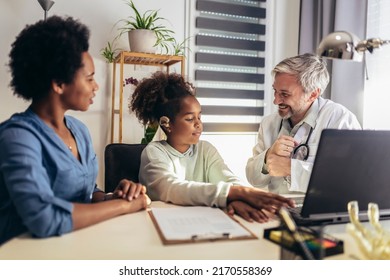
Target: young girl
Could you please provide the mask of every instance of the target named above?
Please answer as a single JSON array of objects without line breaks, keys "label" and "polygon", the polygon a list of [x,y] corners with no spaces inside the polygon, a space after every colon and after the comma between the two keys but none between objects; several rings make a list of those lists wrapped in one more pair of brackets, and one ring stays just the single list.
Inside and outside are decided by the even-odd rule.
[{"label": "young girl", "polygon": [[130,104],[130,108],[144,125],[158,122],[160,126],[167,136],[167,140],[150,142],[142,153],[139,178],[141,183],[147,186],[149,195],[152,200],[158,200],[183,205],[202,205],[222,208],[227,207],[230,214],[236,213],[249,221],[263,222],[268,220],[267,212],[274,212],[281,206],[294,206],[292,201],[277,195],[246,186],[228,168],[214,146],[208,142],[199,140],[202,133],[201,106],[196,98],[193,85],[185,80],[179,74],[168,74],[161,72],[156,72],[149,78],[143,79],[137,87],[134,93]]}]

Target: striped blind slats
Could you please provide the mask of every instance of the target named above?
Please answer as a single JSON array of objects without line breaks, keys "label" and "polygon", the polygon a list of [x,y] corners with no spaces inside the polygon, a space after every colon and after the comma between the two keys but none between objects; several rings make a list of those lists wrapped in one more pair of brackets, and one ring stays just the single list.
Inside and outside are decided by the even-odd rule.
[{"label": "striped blind slats", "polygon": [[263,115],[263,107],[258,107],[236,106],[217,106],[205,105],[203,106],[202,107],[202,114],[207,115],[239,115],[252,116]]},{"label": "striped blind slats", "polygon": [[197,2],[196,9],[200,11],[233,15],[248,17],[261,18],[265,18],[266,14],[266,10],[263,8],[252,6],[243,5],[231,3],[226,3],[218,2],[203,0],[198,0]]},{"label": "striped blind slats", "polygon": [[196,96],[201,98],[205,97],[212,98],[221,98],[238,99],[236,98],[242,99],[246,99],[263,100],[264,98],[264,91],[262,90],[251,90],[235,89],[231,89],[211,88],[197,87],[196,90]]},{"label": "striped blind slats", "polygon": [[194,73],[197,97],[201,97],[202,112],[203,116],[211,116],[204,123],[204,132],[257,132],[259,124],[255,123],[264,113],[263,102],[264,98],[265,66],[266,11],[264,1],[214,0],[197,0],[195,9],[199,12],[194,23],[197,33],[194,40],[196,48],[194,59],[195,67]]},{"label": "striped blind slats", "polygon": [[195,63],[215,64],[222,65],[241,66],[254,67],[263,68],[265,64],[265,59],[261,57],[245,56],[230,55],[209,53],[196,53],[195,58]]},{"label": "striped blind slats", "polygon": [[203,127],[204,131],[221,132],[257,132],[259,128],[259,124],[251,123],[203,123]]},{"label": "striped blind slats", "polygon": [[196,27],[202,29],[206,29],[224,31],[230,32],[245,33],[264,35],[265,33],[265,25],[261,24],[257,24],[245,22],[241,22],[237,21],[233,22],[230,20],[222,20],[218,19],[202,18],[198,17],[196,20]]},{"label": "striped blind slats", "polygon": [[220,81],[231,82],[252,83],[264,83],[264,75],[262,74],[241,73],[227,72],[212,71],[202,70],[196,70],[195,73],[195,79],[197,80],[210,81]]},{"label": "striped blind slats", "polygon": [[265,41],[260,41],[244,39],[229,38],[213,36],[203,35],[196,35],[195,40],[196,45],[212,47],[224,48],[228,48],[233,49],[240,50],[265,51]]}]

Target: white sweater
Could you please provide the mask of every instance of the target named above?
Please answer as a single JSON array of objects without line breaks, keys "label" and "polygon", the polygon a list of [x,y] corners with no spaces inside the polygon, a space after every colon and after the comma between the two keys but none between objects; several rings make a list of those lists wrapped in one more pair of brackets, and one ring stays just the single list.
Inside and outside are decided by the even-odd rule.
[{"label": "white sweater", "polygon": [[141,183],[148,187],[148,194],[152,200],[159,200],[176,204],[185,205],[201,205],[217,207],[226,207],[226,202],[230,187],[233,185],[244,185],[240,179],[231,172],[214,146],[205,141],[199,141],[199,143],[190,147],[185,153],[181,153],[172,147],[165,141],[158,141],[149,143],[142,153],[139,177]]}]

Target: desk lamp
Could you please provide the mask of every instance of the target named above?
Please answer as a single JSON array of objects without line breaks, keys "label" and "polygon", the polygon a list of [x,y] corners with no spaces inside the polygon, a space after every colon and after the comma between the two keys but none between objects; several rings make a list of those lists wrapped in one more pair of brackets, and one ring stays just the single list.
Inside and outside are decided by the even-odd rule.
[{"label": "desk lamp", "polygon": [[390,40],[382,40],[378,38],[372,38],[364,40],[360,40],[355,34],[345,31],[337,31],[330,34],[323,38],[317,50],[317,54],[320,56],[331,59],[341,59],[362,62],[364,53],[367,49],[371,54],[374,49],[386,44],[390,44]]},{"label": "desk lamp", "polygon": [[55,2],[50,0],[38,0],[39,3],[44,11],[44,20],[46,20],[47,16],[47,12],[48,12]]}]

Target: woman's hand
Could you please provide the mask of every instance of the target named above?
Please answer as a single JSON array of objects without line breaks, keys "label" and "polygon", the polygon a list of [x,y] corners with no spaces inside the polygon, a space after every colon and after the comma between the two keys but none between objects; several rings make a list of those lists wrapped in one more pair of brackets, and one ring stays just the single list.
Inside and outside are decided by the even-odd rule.
[{"label": "woman's hand", "polygon": [[269,219],[268,215],[262,210],[259,210],[253,207],[242,201],[233,201],[229,203],[227,208],[228,214],[232,216],[236,214],[240,216],[247,221],[250,222],[257,221],[255,222],[262,223],[267,222]]},{"label": "woman's hand", "polygon": [[115,189],[112,195],[112,199],[116,199],[121,198],[126,200],[131,201],[134,199],[137,199],[141,194],[145,195],[146,193],[146,187],[140,183],[136,183],[132,181],[125,179],[124,179],[120,181],[118,185]]},{"label": "woman's hand", "polygon": [[130,213],[137,212],[137,211],[146,209],[151,202],[150,198],[145,194],[142,193],[141,192],[137,198],[133,198],[131,201],[127,201],[127,205],[126,205],[128,208],[127,212]]},{"label": "woman's hand", "polygon": [[[123,196],[119,196],[118,199],[113,199],[113,194],[109,194],[110,198],[104,199],[108,201],[101,203],[93,203],[89,204],[85,203],[73,203],[74,207],[72,214],[73,224],[73,229],[79,229],[120,215],[131,213],[146,209],[151,202],[150,198],[141,190],[136,197],[135,195],[138,191],[138,184],[131,182],[137,186],[133,196],[131,190],[133,185],[128,182],[124,182],[118,185],[119,188],[117,194],[120,195],[123,187],[127,192],[122,200]],[[103,192],[95,192],[101,199]],[[132,198],[131,200],[127,199],[127,193]]]}]

